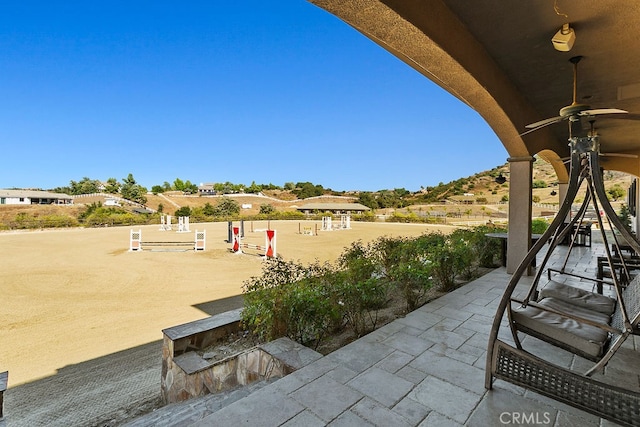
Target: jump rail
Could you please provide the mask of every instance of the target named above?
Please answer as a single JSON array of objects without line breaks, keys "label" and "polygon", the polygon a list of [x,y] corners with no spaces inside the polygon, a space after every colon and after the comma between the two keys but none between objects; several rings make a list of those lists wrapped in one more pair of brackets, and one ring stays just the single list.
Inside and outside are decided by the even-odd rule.
[{"label": "jump rail", "polygon": [[199,251],[204,251],[206,247],[206,230],[195,230],[194,241],[142,241],[142,230],[132,230],[130,232],[130,252],[138,251],[142,251],[146,248],[166,248],[164,249],[147,249],[150,251],[154,251],[158,252],[162,251],[166,252],[173,251],[186,251],[190,250]]}]

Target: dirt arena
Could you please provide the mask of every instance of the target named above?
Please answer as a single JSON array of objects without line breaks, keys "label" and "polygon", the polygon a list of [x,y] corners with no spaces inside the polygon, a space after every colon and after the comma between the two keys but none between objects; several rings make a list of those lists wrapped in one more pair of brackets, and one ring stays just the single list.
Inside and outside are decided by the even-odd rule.
[{"label": "dirt arena", "polygon": [[[143,241],[194,240],[194,230],[206,229],[206,252],[128,252],[130,227],[9,232],[0,233],[0,289],[2,297],[0,316],[0,371],[9,370],[9,386],[15,386],[55,374],[59,369],[161,339],[161,329],[206,317],[210,314],[204,308],[216,301],[241,294],[243,281],[261,273],[262,257],[232,254],[229,250],[226,223],[190,224],[191,233],[161,232],[158,225],[141,227]],[[270,221],[271,228],[277,230],[277,254],[287,259],[309,262],[316,260],[333,260],[354,240],[370,241],[379,236],[415,235],[438,230],[449,232],[451,227],[408,224],[366,223],[351,222],[351,230],[321,232],[316,236],[299,234],[299,228],[320,226],[320,222]],[[263,245],[267,221],[245,222],[245,242]]]}]

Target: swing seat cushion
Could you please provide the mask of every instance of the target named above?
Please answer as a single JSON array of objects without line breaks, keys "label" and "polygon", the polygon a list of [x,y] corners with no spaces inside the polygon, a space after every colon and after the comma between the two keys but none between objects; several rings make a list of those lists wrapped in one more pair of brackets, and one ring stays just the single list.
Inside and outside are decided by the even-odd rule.
[{"label": "swing seat cushion", "polygon": [[545,287],[540,290],[540,299],[549,297],[564,301],[573,305],[591,310],[611,316],[615,309],[616,301],[612,298],[585,290],[567,284],[551,281]]},{"label": "swing seat cushion", "polygon": [[[598,327],[581,322],[562,315],[531,306],[523,307],[515,302],[512,306],[512,319],[516,325],[517,329],[548,342],[592,360],[596,360],[601,357],[609,336],[608,332]],[[599,323],[608,324],[610,319],[608,315],[585,309],[555,298],[545,298],[537,303],[557,311],[561,311]]]}]

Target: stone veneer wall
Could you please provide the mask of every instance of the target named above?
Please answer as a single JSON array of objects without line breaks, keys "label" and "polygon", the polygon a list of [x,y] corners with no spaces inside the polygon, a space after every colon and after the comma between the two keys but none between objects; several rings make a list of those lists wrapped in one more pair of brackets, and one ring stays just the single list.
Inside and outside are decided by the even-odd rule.
[{"label": "stone veneer wall", "polygon": [[286,338],[281,338],[245,351],[220,361],[210,362],[202,358],[196,351],[222,340],[230,333],[238,331],[239,327],[241,309],[224,313],[208,318],[163,330],[161,394],[164,404],[182,401],[207,394],[218,392],[249,384],[255,381],[281,377],[323,356],[318,353]]},{"label": "stone veneer wall", "polygon": [[5,392],[7,388],[8,378],[8,371],[4,372],[0,373],[0,420],[1,422],[4,418],[4,392]]}]

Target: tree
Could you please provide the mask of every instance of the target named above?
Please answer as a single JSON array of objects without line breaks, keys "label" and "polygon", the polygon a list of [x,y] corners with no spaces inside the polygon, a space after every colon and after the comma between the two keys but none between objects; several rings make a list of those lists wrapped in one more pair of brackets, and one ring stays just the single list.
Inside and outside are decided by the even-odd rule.
[{"label": "tree", "polygon": [[217,204],[215,208],[215,212],[217,216],[232,216],[240,214],[240,206],[238,202],[230,198],[226,197],[222,197],[218,204]]},{"label": "tree", "polygon": [[618,214],[618,217],[624,226],[630,231],[631,229],[631,216],[628,207],[624,204],[623,203]]},{"label": "tree", "polygon": [[174,181],[173,185],[173,189],[177,191],[184,191],[185,183],[181,179],[177,178]]},{"label": "tree", "polygon": [[309,182],[296,183],[296,189],[292,191],[299,199],[303,199],[311,197],[323,195],[324,193],[324,188],[320,185],[314,185]]},{"label": "tree", "polygon": [[140,204],[144,204],[148,201],[145,195],[147,193],[147,189],[144,187],[138,184],[130,172],[127,177],[128,178],[123,179],[123,183],[121,187],[120,192],[123,198],[133,201]]},{"label": "tree", "polygon": [[120,189],[120,183],[118,182],[116,178],[109,178],[106,183],[105,190],[106,192],[111,194],[115,194],[119,193]]},{"label": "tree", "polygon": [[260,207],[259,213],[262,214],[271,214],[275,212],[275,208],[270,204],[261,204]]},{"label": "tree", "polygon": [[262,186],[257,185],[255,181],[252,181],[251,185],[247,188],[247,192],[250,193],[255,194],[259,193],[262,189]]},{"label": "tree", "polygon": [[621,198],[625,196],[626,192],[623,188],[616,184],[608,190],[607,191],[607,192],[611,198],[615,201],[617,201]]},{"label": "tree", "polygon": [[372,209],[377,209],[378,207],[378,203],[375,198],[374,195],[370,192],[362,192],[359,194],[358,201],[359,203]]},{"label": "tree", "polygon": [[184,206],[178,209],[174,212],[174,216],[179,217],[187,217],[191,216],[192,211],[191,210],[188,206]]},{"label": "tree", "polygon": [[99,186],[102,184],[97,180],[92,180],[88,177],[84,177],[78,182],[74,181],[70,181],[70,193],[73,195],[90,194],[98,192]]},{"label": "tree", "polygon": [[204,206],[202,211],[204,215],[209,216],[213,216],[216,214],[216,210],[215,207],[208,202],[206,202]]},{"label": "tree", "polygon": [[192,183],[188,180],[185,182],[184,183],[183,192],[189,194],[194,194],[198,193],[198,186]]}]

